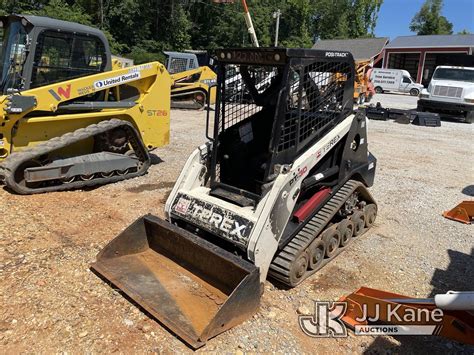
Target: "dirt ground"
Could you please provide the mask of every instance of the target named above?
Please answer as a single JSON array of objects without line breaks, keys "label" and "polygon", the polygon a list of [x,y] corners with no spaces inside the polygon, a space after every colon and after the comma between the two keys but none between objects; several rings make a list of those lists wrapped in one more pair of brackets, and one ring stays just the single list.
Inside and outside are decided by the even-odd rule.
[{"label": "dirt ground", "polygon": [[[472,289],[474,284],[474,258],[473,227],[444,219],[441,212],[474,195],[473,126],[461,123],[444,122],[440,128],[400,125],[393,122],[369,121],[369,148],[378,159],[376,181],[371,191],[379,206],[379,214],[375,226],[361,238],[355,240],[350,248],[296,289],[284,290],[267,281],[259,312],[243,324],[213,339],[200,351],[237,352],[333,353],[338,352],[370,353],[457,352],[473,353],[474,349],[441,338],[427,337],[374,337],[350,335],[343,339],[314,339],[303,334],[298,325],[298,313],[312,312],[314,300],[334,300],[363,286],[371,287],[419,297],[427,297],[440,292]],[[164,203],[187,157],[197,145],[204,141],[205,112],[172,111],[171,145],[154,151],[157,157],[147,176],[86,191],[65,192],[31,196],[16,196],[0,188],[0,206],[2,213],[0,224],[0,353],[33,352],[37,353],[62,352],[74,353],[191,352],[188,347],[121,294],[90,271],[89,266],[103,246],[138,217],[150,213],[163,217]]]}]

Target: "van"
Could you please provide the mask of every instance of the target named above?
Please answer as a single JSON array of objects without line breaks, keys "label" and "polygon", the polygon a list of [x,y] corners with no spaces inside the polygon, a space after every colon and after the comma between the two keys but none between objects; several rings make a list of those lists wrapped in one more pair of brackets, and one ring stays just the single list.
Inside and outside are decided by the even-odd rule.
[{"label": "van", "polygon": [[373,84],[375,88],[375,93],[382,93],[386,91],[392,91],[396,92],[409,93],[413,96],[418,96],[421,91],[424,87],[420,84],[414,82],[410,75],[409,71],[398,69],[387,69],[373,68],[371,75],[371,79]]}]

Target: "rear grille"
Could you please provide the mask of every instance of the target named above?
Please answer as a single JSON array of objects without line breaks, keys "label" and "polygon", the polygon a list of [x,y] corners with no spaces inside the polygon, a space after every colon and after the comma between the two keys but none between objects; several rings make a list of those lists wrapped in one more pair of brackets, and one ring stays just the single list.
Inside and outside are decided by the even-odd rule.
[{"label": "rear grille", "polygon": [[438,96],[450,97],[461,98],[463,89],[460,87],[453,87],[443,86],[437,85],[439,86],[435,86],[433,95]]}]

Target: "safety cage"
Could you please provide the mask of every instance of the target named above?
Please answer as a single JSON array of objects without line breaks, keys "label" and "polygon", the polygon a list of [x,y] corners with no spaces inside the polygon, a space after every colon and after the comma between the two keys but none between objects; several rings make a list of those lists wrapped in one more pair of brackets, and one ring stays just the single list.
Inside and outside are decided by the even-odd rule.
[{"label": "safety cage", "polygon": [[332,52],[303,49],[249,48],[219,50],[216,55],[218,79],[217,87],[218,99],[215,113],[210,185],[212,193],[241,205],[254,205],[263,195],[268,185],[278,173],[275,165],[290,164],[310,146],[353,112],[354,60],[349,52]]}]

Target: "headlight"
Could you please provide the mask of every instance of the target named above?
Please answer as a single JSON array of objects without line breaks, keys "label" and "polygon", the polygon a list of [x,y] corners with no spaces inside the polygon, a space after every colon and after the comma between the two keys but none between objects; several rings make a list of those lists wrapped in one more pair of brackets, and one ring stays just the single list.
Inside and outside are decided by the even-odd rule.
[{"label": "headlight", "polygon": [[473,99],[465,98],[464,101],[468,103],[474,103],[474,97]]},{"label": "headlight", "polygon": [[420,98],[425,98],[425,99],[429,98],[429,94],[421,93],[420,96]]}]

